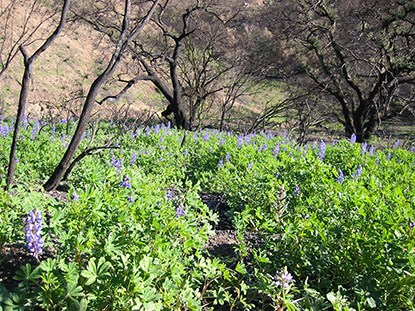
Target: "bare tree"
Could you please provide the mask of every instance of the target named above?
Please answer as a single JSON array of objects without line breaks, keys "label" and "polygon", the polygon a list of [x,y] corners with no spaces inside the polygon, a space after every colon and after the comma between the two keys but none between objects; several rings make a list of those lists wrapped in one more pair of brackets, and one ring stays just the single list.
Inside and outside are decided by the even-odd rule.
[{"label": "bare tree", "polygon": [[[161,0],[145,1],[141,3],[133,2],[141,8],[148,1],[152,5],[145,14],[139,17],[133,16],[131,10],[132,4],[132,0],[125,0],[123,9],[121,25],[117,25],[111,30],[118,33],[118,39],[110,60],[106,67],[91,85],[84,103],[82,111],[74,134],[63,157],[51,176],[44,185],[46,191],[55,190],[64,176],[77,149],[90,119],[93,108],[96,103],[96,99],[102,86],[114,73],[121,62],[123,57],[126,52],[129,45],[140,33],[151,17],[160,1]],[[117,8],[113,7],[113,11],[117,13]]]},{"label": "bare tree", "polygon": [[395,113],[414,106],[412,95],[415,82],[415,31],[415,6],[413,2],[396,0],[388,1],[379,0],[353,1],[344,1],[328,0],[316,1],[302,0],[294,2],[284,0],[271,4],[274,10],[268,14],[272,16],[268,27],[286,50],[286,58],[291,61],[289,74],[296,76],[304,76],[302,88],[307,87],[327,103],[331,103],[330,113],[344,126],[345,135],[356,134],[358,142],[366,140],[382,120],[389,118]]},{"label": "bare tree", "polygon": [[[41,1],[35,0],[12,0],[4,2],[0,0],[0,27],[2,34],[0,37],[0,77],[2,77],[15,57],[18,55],[20,46],[30,46],[36,39],[35,35],[44,24],[54,17],[56,12],[45,12],[41,4]],[[24,10],[24,13],[19,15],[22,18],[17,19],[15,13],[19,10]],[[35,22],[35,14],[38,18]]]},{"label": "bare tree", "polygon": [[17,114],[14,129],[13,138],[10,150],[9,162],[6,185],[7,190],[13,182],[16,163],[16,155],[17,144],[20,126],[23,117],[25,113],[30,81],[32,74],[32,68],[33,64],[36,60],[47,48],[51,46],[53,42],[58,36],[62,30],[65,24],[68,11],[69,10],[70,0],[64,0],[61,12],[61,16],[59,24],[52,34],[48,38],[32,55],[29,55],[24,45],[19,45],[19,50],[23,56],[24,64],[24,72],[22,80]]}]

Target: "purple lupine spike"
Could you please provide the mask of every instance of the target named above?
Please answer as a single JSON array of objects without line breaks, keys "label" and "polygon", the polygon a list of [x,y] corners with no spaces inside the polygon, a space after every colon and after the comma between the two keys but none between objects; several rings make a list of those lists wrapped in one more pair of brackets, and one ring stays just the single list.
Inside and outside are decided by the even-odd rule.
[{"label": "purple lupine spike", "polygon": [[219,167],[217,168],[222,168],[224,164],[224,161],[221,159],[220,159],[217,165]]},{"label": "purple lupine spike", "polygon": [[110,163],[112,167],[113,166],[116,170],[117,174],[120,174],[123,166],[123,162],[122,158],[118,159],[113,155],[112,154],[112,158]]},{"label": "purple lupine spike", "polygon": [[137,159],[137,153],[134,151],[131,157],[130,162],[131,165],[134,165]]},{"label": "purple lupine spike", "polygon": [[202,139],[205,141],[208,141],[210,138],[209,132],[207,131],[202,135]]},{"label": "purple lupine spike", "polygon": [[273,152],[273,154],[274,156],[278,156],[280,149],[280,145],[278,144],[274,147]]},{"label": "purple lupine spike", "polygon": [[177,218],[181,217],[185,217],[186,215],[184,208],[184,207],[183,203],[180,203],[177,207],[175,211],[176,215]]},{"label": "purple lupine spike", "polygon": [[75,202],[79,199],[79,195],[74,191],[71,196],[71,200],[74,202]]},{"label": "purple lupine spike", "polygon": [[361,154],[362,156],[366,153],[368,145],[366,142],[363,142],[361,145],[361,150],[362,148]]},{"label": "purple lupine spike", "polygon": [[225,158],[225,161],[228,162],[229,162],[231,157],[230,154],[227,154]]},{"label": "purple lupine spike", "polygon": [[375,146],[371,145],[368,152],[369,156],[372,156],[374,153],[374,147]]},{"label": "purple lupine spike", "polygon": [[39,120],[36,120],[33,127],[31,134],[31,139],[34,140],[36,136],[40,129],[40,124]]},{"label": "purple lupine spike", "polygon": [[359,164],[354,174],[353,175],[354,178],[358,179],[360,176],[362,172],[362,166]]},{"label": "purple lupine spike", "polygon": [[126,175],[125,175],[122,182],[120,183],[120,187],[123,187],[129,189],[131,188],[130,178]]},{"label": "purple lupine spike", "polygon": [[288,271],[287,267],[284,267],[282,271],[281,272],[277,272],[275,277],[274,278],[275,284],[277,287],[288,288],[289,288],[290,285],[289,284],[293,281],[293,277],[292,276]]},{"label": "purple lupine spike", "polygon": [[344,174],[342,170],[340,168],[338,171],[338,176],[336,180],[339,184],[342,184],[344,180]]},{"label": "purple lupine spike", "polygon": [[242,135],[239,135],[237,138],[237,140],[236,145],[239,150],[242,146],[244,142]]},{"label": "purple lupine spike", "polygon": [[353,133],[350,138],[350,141],[353,145],[356,141],[357,137],[355,133]]},{"label": "purple lupine spike", "polygon": [[325,156],[326,146],[325,142],[322,140],[319,145],[318,150],[318,159],[321,161],[323,161]]},{"label": "purple lupine spike", "polygon": [[401,143],[399,139],[398,138],[394,144],[393,148],[395,149],[399,148],[399,147]]},{"label": "purple lupine spike", "polygon": [[249,171],[250,170],[251,170],[253,166],[253,164],[254,163],[250,162],[247,167]]},{"label": "purple lupine spike", "polygon": [[40,254],[42,254],[43,250],[42,232],[41,232],[43,225],[42,213],[39,210],[35,209],[28,213],[26,220],[25,226],[26,244],[28,251],[38,260]]},{"label": "purple lupine spike", "polygon": [[295,197],[299,197],[301,193],[301,190],[299,185],[295,185],[294,194]]}]

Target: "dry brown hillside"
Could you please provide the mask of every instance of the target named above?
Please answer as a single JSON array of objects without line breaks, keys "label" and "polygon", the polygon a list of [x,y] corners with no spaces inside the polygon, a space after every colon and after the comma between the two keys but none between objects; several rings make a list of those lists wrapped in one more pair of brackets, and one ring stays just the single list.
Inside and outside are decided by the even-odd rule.
[{"label": "dry brown hillside", "polygon": [[[27,110],[29,116],[44,117],[78,116],[85,96],[91,83],[106,65],[113,48],[103,37],[87,25],[73,22],[69,22],[61,35],[46,52],[41,55],[34,64],[34,69]],[[58,6],[54,16],[45,21],[45,17],[50,16],[50,7],[57,6],[56,1],[50,0],[38,1],[39,6],[33,13],[27,5],[35,0],[19,0],[11,13],[11,19],[0,19],[0,26],[4,31],[4,36],[0,38],[2,49],[2,59],[6,52],[12,50],[12,45],[17,42],[18,36],[27,20],[29,32],[41,25],[30,39],[24,44],[29,52],[35,51],[55,28],[59,15]],[[142,81],[132,87],[126,95],[115,103],[108,102],[104,105],[96,107],[96,113],[113,116],[118,115],[125,115],[126,111],[131,116],[138,116],[147,117],[151,115],[158,118],[165,107],[166,103],[160,94],[150,82]],[[3,114],[12,115],[16,113],[23,70],[23,57],[18,51],[8,70],[0,78],[0,108]],[[247,109],[246,105],[250,98],[241,98],[235,105],[238,114],[259,113],[262,108],[257,102]],[[114,83],[110,83],[101,90],[101,97],[116,93],[122,88]],[[0,1],[0,10],[4,11],[11,0]]]},{"label": "dry brown hillside", "polygon": [[[74,23],[68,23],[63,33],[46,52],[44,52],[34,64],[34,69],[28,104],[28,115],[42,117],[61,115],[67,116],[78,113],[90,85],[107,61],[112,48],[104,39],[87,26]],[[143,81],[132,88],[125,97],[117,103],[108,103],[102,106],[97,106],[97,113],[104,114],[125,111],[129,107],[130,115],[147,111],[154,114],[163,108],[163,99],[148,82]],[[0,79],[0,108],[4,114],[16,114],[21,81],[23,72],[23,59],[19,51],[8,69]],[[20,5],[14,8],[8,24],[3,19],[1,27],[4,31],[4,36],[0,37],[4,55],[12,49],[12,44],[16,42],[24,24],[27,19],[29,9],[23,5],[28,1],[21,1]],[[29,53],[33,53],[56,26],[56,15],[55,18],[44,22],[39,28],[26,46]],[[31,14],[28,26],[31,30],[39,26],[44,18],[44,12],[37,11]],[[116,92],[116,86],[104,87],[101,96],[105,96]],[[6,8],[10,1],[0,2],[1,9]],[[10,31],[11,26],[14,30]]]}]

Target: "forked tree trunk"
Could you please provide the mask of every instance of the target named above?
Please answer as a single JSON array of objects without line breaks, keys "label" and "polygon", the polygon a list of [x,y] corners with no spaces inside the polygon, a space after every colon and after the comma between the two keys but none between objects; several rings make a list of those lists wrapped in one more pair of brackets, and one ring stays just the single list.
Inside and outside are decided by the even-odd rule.
[{"label": "forked tree trunk", "polygon": [[32,66],[34,62],[45,50],[51,46],[53,42],[61,32],[65,24],[67,12],[69,11],[70,0],[64,0],[63,6],[61,12],[61,16],[59,24],[55,30],[35,52],[32,56],[28,55],[24,47],[20,45],[19,49],[23,56],[24,62],[24,71],[19,99],[18,109],[15,122],[12,142],[10,152],[8,170],[5,190],[9,189],[10,185],[13,184],[17,160],[16,155],[18,136],[19,138],[20,125],[26,110],[27,99],[32,72]]},{"label": "forked tree trunk", "polygon": [[92,84],[90,88],[84,104],[82,112],[80,116],[76,130],[62,159],[55,169],[51,176],[44,185],[44,190],[49,191],[56,189],[70,165],[70,162],[74,155],[79,145],[90,119],[92,111],[96,101],[97,96],[102,86],[112,75],[120,63],[123,55],[128,45],[139,33],[150,18],[157,6],[160,0],[154,1],[151,8],[144,19],[130,31],[129,29],[130,19],[130,12],[131,0],[125,0],[123,23],[119,40],[118,40],[116,48],[106,69],[102,72]]}]

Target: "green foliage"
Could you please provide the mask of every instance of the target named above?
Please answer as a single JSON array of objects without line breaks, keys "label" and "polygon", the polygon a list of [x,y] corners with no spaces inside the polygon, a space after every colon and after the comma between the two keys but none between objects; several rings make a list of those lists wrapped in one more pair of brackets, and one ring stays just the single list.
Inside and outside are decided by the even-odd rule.
[{"label": "green foliage", "polygon": [[[45,215],[42,235],[45,245],[41,259],[21,262],[0,288],[0,308],[7,310],[29,310],[37,307],[47,310],[199,310],[205,309],[262,310],[379,310],[413,309],[415,296],[415,153],[396,146],[382,150],[344,141],[327,146],[322,157],[318,146],[296,147],[288,138],[276,137],[266,133],[238,137],[231,134],[207,130],[196,133],[182,132],[158,126],[121,132],[114,146],[96,155],[84,158],[74,169],[68,180],[69,192],[59,197],[40,192],[40,188],[65,147],[61,137],[67,127],[59,124],[54,133],[47,125],[32,139],[34,124],[22,132],[16,178],[17,186],[9,193],[0,190],[0,265],[0,278],[14,258],[10,248],[22,248],[25,242],[24,219],[29,211],[37,208]],[[217,211],[201,202],[200,193],[221,193],[226,199],[226,209],[218,212],[229,219],[233,234],[232,253],[217,255],[207,246],[214,240],[215,228],[220,220]],[[107,123],[96,138],[96,145],[102,145],[114,129]],[[1,136],[1,161],[5,163],[10,134]],[[339,180],[340,169],[345,177]]]}]

